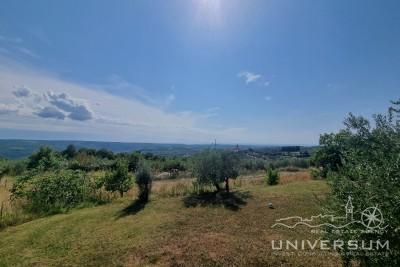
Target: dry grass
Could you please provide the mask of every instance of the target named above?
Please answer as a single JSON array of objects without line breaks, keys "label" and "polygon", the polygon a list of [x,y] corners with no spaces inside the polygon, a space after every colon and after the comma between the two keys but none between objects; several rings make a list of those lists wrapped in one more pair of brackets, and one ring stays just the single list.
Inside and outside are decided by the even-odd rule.
[{"label": "dry grass", "polygon": [[[311,238],[308,229],[285,230],[271,229],[274,219],[295,214],[309,216],[318,211],[318,205],[313,196],[318,195],[322,197],[329,191],[324,181],[306,181],[274,186],[266,186],[262,184],[253,184],[257,179],[249,179],[233,190],[235,195],[244,200],[238,209],[230,209],[221,204],[213,203],[190,207],[185,207],[183,197],[161,197],[160,190],[165,187],[172,188],[180,183],[189,186],[190,181],[173,181],[169,184],[155,182],[153,199],[144,208],[121,217],[117,215],[131,204],[132,200],[125,198],[108,205],[77,210],[71,212],[39,219],[14,227],[7,228],[0,233],[0,266],[218,266],[340,266],[338,258],[332,257],[289,257],[272,255],[270,240],[281,238],[292,239]],[[272,202],[276,209],[268,209],[267,202]],[[243,198],[244,193],[249,197]]]},{"label": "dry grass", "polygon": [[303,170],[301,171],[293,172],[283,171],[279,173],[280,177],[279,182],[279,184],[286,184],[294,182],[310,181],[312,178],[309,171],[307,170]]}]

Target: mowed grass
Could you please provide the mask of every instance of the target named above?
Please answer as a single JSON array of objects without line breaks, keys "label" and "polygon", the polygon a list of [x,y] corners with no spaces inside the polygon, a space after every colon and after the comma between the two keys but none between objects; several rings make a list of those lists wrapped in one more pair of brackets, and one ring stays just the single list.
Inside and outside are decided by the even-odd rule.
[{"label": "mowed grass", "polygon": [[[319,212],[319,201],[329,190],[325,182],[293,178],[294,182],[273,186],[267,186],[258,182],[245,182],[233,187],[234,194],[239,200],[235,209],[218,202],[204,202],[189,207],[186,202],[190,196],[166,197],[156,193],[152,197],[151,201],[142,209],[129,209],[128,214],[122,211],[132,204],[133,199],[125,198],[108,205],[74,210],[67,214],[51,216],[39,219],[14,227],[9,227],[0,232],[0,266],[186,266],[341,266],[338,257],[276,256],[272,254],[271,240],[284,239],[292,240],[299,239],[318,239],[311,235],[309,229],[301,228],[295,230],[271,229],[275,219],[293,215],[310,216]],[[273,203],[274,209],[268,209],[268,202]]]}]

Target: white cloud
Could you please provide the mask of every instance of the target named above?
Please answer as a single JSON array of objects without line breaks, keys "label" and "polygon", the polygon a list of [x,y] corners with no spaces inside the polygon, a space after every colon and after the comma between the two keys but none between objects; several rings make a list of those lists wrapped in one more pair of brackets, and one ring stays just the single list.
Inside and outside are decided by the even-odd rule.
[{"label": "white cloud", "polygon": [[273,97],[267,96],[265,98],[266,101],[270,101],[272,98]]},{"label": "white cloud", "polygon": [[248,71],[243,71],[239,73],[238,72],[238,77],[246,79],[245,80],[246,84],[248,84],[254,82],[258,80],[262,77],[260,74],[256,74]]},{"label": "white cloud", "polygon": [[35,112],[33,113],[42,118],[51,118],[64,120],[66,116],[65,114],[58,109],[50,106],[51,107],[46,107],[42,108],[37,112]]},{"label": "white cloud", "polygon": [[270,85],[270,81],[266,81],[265,83],[264,81],[264,86],[268,87]]},{"label": "white cloud", "polygon": [[47,92],[45,95],[49,103],[53,105],[59,109],[69,113],[68,118],[75,120],[84,121],[89,120],[93,118],[93,114],[87,104],[82,101],[79,104],[79,100],[72,99],[70,96],[65,93],[56,94],[52,92]]},{"label": "white cloud", "polygon": [[[0,56],[0,111],[0,128],[7,128],[25,130],[77,133],[81,136],[97,136],[97,140],[109,140],[147,142],[207,143],[215,138],[224,142],[236,142],[247,139],[247,129],[235,127],[213,127],[208,120],[215,113],[217,108],[200,114],[192,111],[182,112],[170,112],[163,110],[162,105],[149,104],[134,97],[124,97],[111,94],[111,87],[104,91],[99,86],[93,87],[63,80],[56,75],[26,67],[14,61],[4,60]],[[121,81],[119,85],[125,88],[131,88],[132,84]],[[175,95],[171,94],[166,97],[169,102],[175,101]],[[26,86],[16,86],[22,84]]]},{"label": "white cloud", "polygon": [[13,114],[17,112],[17,107],[16,107],[13,105],[6,104],[0,103],[0,115],[6,115]]}]

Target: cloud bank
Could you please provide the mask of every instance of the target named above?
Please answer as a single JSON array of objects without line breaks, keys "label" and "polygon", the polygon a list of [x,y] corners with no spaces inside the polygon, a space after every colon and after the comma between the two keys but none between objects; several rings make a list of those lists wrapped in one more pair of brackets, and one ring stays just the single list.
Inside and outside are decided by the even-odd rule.
[{"label": "cloud bank", "polygon": [[224,142],[235,142],[248,139],[248,133],[246,129],[238,127],[211,126],[208,120],[216,115],[216,108],[199,113],[187,110],[174,112],[169,112],[165,109],[177,99],[174,94],[167,95],[164,104],[155,105],[133,98],[128,98],[112,94],[112,88],[102,89],[97,86],[92,87],[64,80],[54,74],[33,69],[17,63],[4,61],[0,57],[0,121],[0,128],[35,131],[76,133],[83,139],[89,135],[90,139],[137,142],[209,143],[216,138]]}]

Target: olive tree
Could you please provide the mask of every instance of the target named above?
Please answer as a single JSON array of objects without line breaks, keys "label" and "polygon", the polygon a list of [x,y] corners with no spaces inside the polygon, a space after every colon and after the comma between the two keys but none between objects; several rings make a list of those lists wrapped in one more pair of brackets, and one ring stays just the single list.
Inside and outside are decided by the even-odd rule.
[{"label": "olive tree", "polygon": [[233,179],[237,178],[238,174],[239,162],[237,155],[235,153],[228,151],[206,150],[195,156],[194,163],[194,171],[197,176],[197,180],[199,184],[211,184],[216,187],[217,191],[221,190],[220,184],[225,182],[225,189],[229,194],[229,179]]},{"label": "olive tree", "polygon": [[[374,115],[374,122],[372,123],[364,117],[358,117],[351,114],[345,121],[346,128],[337,134],[331,134],[329,138],[332,142],[325,144],[326,138],[321,138],[322,145],[319,151],[320,158],[324,159],[323,163],[328,169],[328,180],[332,189],[326,205],[327,210],[339,213],[343,210],[343,202],[352,195],[354,208],[360,212],[370,207],[378,207],[383,216],[383,220],[379,221],[385,227],[385,231],[368,232],[364,231],[357,231],[363,225],[355,224],[349,225],[355,231],[331,233],[327,235],[333,239],[366,241],[375,240],[382,240],[389,241],[391,251],[400,251],[400,245],[400,191],[400,126],[399,109],[400,101],[396,101],[386,114]],[[400,253],[394,253],[388,257],[383,254],[371,254],[354,255],[362,266],[400,266]],[[352,257],[347,254],[343,258],[345,267],[351,265]]]}]

